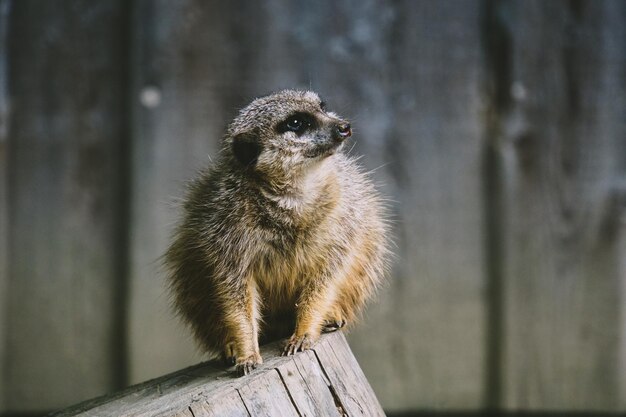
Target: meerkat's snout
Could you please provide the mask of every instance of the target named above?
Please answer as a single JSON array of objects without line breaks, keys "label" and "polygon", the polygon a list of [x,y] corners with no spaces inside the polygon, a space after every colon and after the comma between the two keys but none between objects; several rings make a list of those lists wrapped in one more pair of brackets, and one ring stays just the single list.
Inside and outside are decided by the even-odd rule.
[{"label": "meerkat's snout", "polygon": [[310,141],[304,151],[304,157],[311,158],[327,157],[336,153],[342,147],[345,140],[352,135],[351,125],[344,120],[334,117],[331,120],[319,121],[318,128],[310,137]]},{"label": "meerkat's snout", "polygon": [[348,138],[352,135],[351,125],[347,122],[341,120],[331,125],[331,137],[334,144],[338,145]]}]

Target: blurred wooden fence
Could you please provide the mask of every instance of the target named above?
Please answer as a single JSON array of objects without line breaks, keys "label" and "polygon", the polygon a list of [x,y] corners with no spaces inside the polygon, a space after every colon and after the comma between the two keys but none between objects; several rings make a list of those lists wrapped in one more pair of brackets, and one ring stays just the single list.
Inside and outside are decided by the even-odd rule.
[{"label": "blurred wooden fence", "polygon": [[626,1],[289,1],[97,0],[68,1],[0,0],[0,412],[50,410],[200,361],[187,334],[169,311],[156,258],[164,251],[185,181],[215,155],[226,122],[253,97],[282,87],[311,87],[325,96],[332,108],[353,121],[357,153],[393,202],[397,255],[392,280],[349,341],[383,406],[390,411],[429,409],[626,410]]}]

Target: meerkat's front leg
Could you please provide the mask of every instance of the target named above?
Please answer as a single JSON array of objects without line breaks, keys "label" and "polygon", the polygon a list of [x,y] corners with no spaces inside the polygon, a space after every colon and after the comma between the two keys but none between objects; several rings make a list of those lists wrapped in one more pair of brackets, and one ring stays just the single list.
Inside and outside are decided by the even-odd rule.
[{"label": "meerkat's front leg", "polygon": [[226,342],[224,348],[224,356],[230,361],[234,362],[236,368],[236,372],[240,375],[246,375],[263,362],[259,351],[258,338],[259,314],[260,308],[257,290],[254,281],[248,280],[242,297],[239,295],[231,297],[225,296],[224,304],[225,322],[227,331]]},{"label": "meerkat's front leg", "polygon": [[310,349],[320,336],[327,313],[331,308],[336,298],[336,292],[332,283],[328,282],[323,283],[317,282],[309,284],[304,290],[299,299],[296,309],[296,322],[294,334],[291,337],[284,348],[283,355],[286,356],[292,355],[297,352]]}]

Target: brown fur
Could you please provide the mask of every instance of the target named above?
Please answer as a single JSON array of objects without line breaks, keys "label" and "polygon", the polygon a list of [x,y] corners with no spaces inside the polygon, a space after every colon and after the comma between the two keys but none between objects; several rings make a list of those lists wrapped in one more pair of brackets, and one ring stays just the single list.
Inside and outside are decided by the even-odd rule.
[{"label": "brown fur", "polygon": [[[203,349],[211,353],[219,353],[235,362],[240,373],[247,373],[262,361],[259,352],[259,337],[265,340],[292,334],[285,349],[285,355],[310,348],[322,331],[340,328],[347,322],[353,322],[367,299],[371,297],[384,275],[387,255],[386,240],[387,230],[381,201],[370,182],[351,159],[340,152],[345,134],[339,135],[339,126],[346,128],[345,121],[321,108],[319,96],[312,92],[288,90],[257,99],[241,111],[229,127],[219,161],[191,183],[184,207],[184,217],[165,256],[175,307],[190,326]],[[295,126],[294,115],[305,114],[311,127],[297,133],[284,126]]]}]

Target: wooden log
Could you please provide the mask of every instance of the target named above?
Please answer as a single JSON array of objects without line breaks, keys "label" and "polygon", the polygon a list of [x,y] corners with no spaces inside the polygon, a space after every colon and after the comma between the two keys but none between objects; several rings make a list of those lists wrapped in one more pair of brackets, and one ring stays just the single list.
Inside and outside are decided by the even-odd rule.
[{"label": "wooden log", "polygon": [[247,377],[236,377],[232,368],[227,368],[218,361],[210,361],[140,384],[130,387],[123,391],[85,402],[53,414],[53,416],[119,415],[130,416],[265,416],[384,416],[384,412],[353,355],[341,331],[323,336],[312,350],[289,357],[280,356],[282,342],[273,343],[262,348],[264,363]]}]

